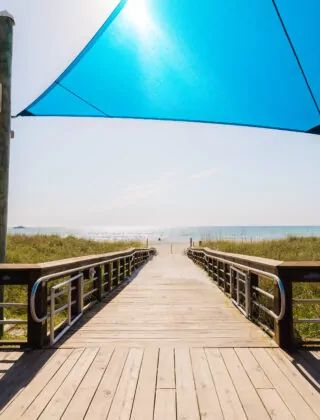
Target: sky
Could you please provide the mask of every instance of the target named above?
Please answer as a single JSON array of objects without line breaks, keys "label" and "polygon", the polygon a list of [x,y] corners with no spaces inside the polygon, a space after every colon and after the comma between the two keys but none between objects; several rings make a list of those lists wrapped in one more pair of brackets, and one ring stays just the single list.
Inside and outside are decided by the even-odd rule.
[{"label": "sky", "polygon": [[[113,119],[67,118],[18,118],[12,121],[15,137],[11,143],[9,214],[9,225],[82,227],[89,226],[163,226],[254,225],[320,225],[319,165],[320,136],[280,131],[208,124]],[[15,18],[12,93],[13,104],[12,114],[16,115],[44,91],[65,69],[104,22],[114,6],[115,0],[27,0],[0,0],[0,10],[7,9]]]}]

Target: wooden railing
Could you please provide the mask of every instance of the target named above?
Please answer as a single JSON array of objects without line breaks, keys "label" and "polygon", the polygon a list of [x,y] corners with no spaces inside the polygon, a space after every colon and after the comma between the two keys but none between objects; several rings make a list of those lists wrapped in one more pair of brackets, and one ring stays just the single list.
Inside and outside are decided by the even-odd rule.
[{"label": "wooden railing", "polygon": [[[2,286],[17,286],[19,291],[26,289],[22,303],[21,300],[21,292],[15,302],[6,302],[0,303],[0,307],[25,310],[26,314],[19,319],[10,319],[0,320],[1,324],[10,326],[25,325],[26,329],[26,338],[24,342],[20,340],[12,342],[19,343],[31,348],[40,348],[56,343],[69,328],[80,319],[83,313],[95,303],[102,300],[127,279],[156,253],[155,248],[133,249],[122,252],[115,252],[106,254],[75,258],[39,264],[0,264],[0,280]],[[2,342],[8,344],[7,340]]]},{"label": "wooden railing", "polygon": [[[290,348],[302,343],[313,343],[320,344],[320,319],[308,316],[298,317],[293,315],[297,312],[297,305],[319,305],[317,310],[311,312],[320,315],[320,262],[285,262],[263,258],[220,252],[205,248],[188,248],[187,254],[194,262],[201,266],[246,317],[256,323],[272,336],[281,348]],[[299,333],[300,324],[316,326],[318,329],[312,332],[311,338]],[[297,284],[302,285],[302,292],[303,297],[299,296],[299,290],[295,291]]]}]

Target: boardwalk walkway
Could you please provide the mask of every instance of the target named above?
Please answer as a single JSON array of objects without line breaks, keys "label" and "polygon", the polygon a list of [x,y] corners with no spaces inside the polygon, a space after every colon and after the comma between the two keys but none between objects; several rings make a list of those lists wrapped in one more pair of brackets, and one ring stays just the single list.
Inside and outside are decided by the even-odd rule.
[{"label": "boardwalk walkway", "polygon": [[[130,419],[135,420],[262,419],[320,419],[319,381],[320,377],[320,352],[301,352],[291,356],[281,350],[257,327],[246,320],[199,268],[181,254],[162,253],[143,268],[136,278],[108,303],[100,304],[85,315],[57,349],[38,351],[23,354],[9,351],[0,353],[0,375],[2,366],[4,376],[0,382],[0,405],[3,409],[1,419],[31,418],[52,419]],[[12,367],[6,373],[4,367],[11,363]]]}]

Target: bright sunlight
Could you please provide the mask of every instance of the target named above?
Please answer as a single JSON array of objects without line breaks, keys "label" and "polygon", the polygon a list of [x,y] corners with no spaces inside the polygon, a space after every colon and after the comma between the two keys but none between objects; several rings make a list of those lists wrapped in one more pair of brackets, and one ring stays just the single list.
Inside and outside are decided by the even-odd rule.
[{"label": "bright sunlight", "polygon": [[153,22],[148,10],[147,4],[149,0],[128,0],[128,1],[125,7],[125,13],[128,20],[135,25],[136,29],[138,29],[140,33],[146,34],[153,26]]}]

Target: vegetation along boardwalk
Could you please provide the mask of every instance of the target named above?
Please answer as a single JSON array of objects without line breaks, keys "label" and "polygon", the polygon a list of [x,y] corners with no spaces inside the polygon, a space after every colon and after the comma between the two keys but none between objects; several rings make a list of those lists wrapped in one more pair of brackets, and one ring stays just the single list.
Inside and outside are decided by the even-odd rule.
[{"label": "vegetation along boardwalk", "polygon": [[1,419],[29,418],[100,419],[170,420],[225,419],[320,419],[319,375],[320,353],[300,351],[290,355],[282,350],[261,330],[242,315],[201,269],[180,252],[172,253],[162,252],[148,263],[128,285],[109,302],[99,303],[80,320],[54,348],[27,352],[4,351],[0,353],[0,372],[3,376],[0,382]]}]

